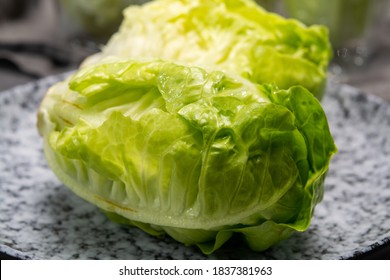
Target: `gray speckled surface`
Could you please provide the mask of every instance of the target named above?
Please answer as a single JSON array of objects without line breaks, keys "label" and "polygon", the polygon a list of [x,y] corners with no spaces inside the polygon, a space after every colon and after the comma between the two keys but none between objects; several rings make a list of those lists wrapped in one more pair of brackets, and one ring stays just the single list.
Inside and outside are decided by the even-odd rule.
[{"label": "gray speckled surface", "polygon": [[36,131],[36,109],[47,87],[65,76],[61,75],[49,77],[38,82],[17,87],[5,92],[0,93],[0,252],[24,259],[339,259],[352,257],[360,252],[370,251],[372,247],[389,241],[390,235],[390,105],[382,100],[360,93],[354,88],[342,85],[331,84],[323,102],[339,152],[333,159],[326,183],[326,191],[324,201],[317,207],[312,224],[307,232],[295,234],[289,239],[264,253],[251,252],[235,239],[211,256],[203,256],[197,248],[184,246],[168,238],[158,239],[150,236],[137,229],[125,229],[111,222],[95,207],[78,198],[59,182],[47,166],[42,151],[42,142]]}]

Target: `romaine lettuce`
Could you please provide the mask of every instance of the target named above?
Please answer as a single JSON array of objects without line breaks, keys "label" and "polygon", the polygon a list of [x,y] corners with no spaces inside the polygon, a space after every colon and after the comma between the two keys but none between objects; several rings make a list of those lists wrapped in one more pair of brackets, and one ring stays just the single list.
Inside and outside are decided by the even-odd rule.
[{"label": "romaine lettuce", "polygon": [[159,59],[142,60],[110,58],[83,67],[68,79],[53,86],[43,100],[38,113],[38,128],[44,139],[44,149],[49,164],[59,179],[79,196],[103,209],[111,219],[120,223],[138,227],[153,235],[167,234],[186,245],[197,245],[206,254],[214,252],[234,235],[241,235],[252,249],[262,251],[286,238],[296,231],[303,231],[308,228],[316,204],[322,199],[324,179],[332,156],[336,151],[324,112],[318,100],[302,85],[280,90],[274,85],[254,83],[238,74],[216,70],[207,70],[197,66],[190,66]]},{"label": "romaine lettuce", "polygon": [[326,74],[328,63],[332,56],[331,46],[328,39],[328,30],[321,26],[314,26],[308,27],[295,20],[287,20],[276,14],[270,13],[259,6],[252,0],[156,0],[141,6],[131,6],[124,11],[124,20],[119,30],[109,41],[102,51],[88,59],[85,64],[92,63],[99,60],[103,57],[112,56],[135,59],[148,59],[157,58],[213,70],[220,69],[238,74],[256,83],[273,83],[283,90],[295,85],[302,85],[321,100],[326,82]]}]

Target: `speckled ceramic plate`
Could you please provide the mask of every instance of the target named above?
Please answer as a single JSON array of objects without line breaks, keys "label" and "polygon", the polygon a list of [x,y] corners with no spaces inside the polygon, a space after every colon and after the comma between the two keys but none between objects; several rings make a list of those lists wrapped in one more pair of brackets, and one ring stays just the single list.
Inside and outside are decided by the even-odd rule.
[{"label": "speckled ceramic plate", "polygon": [[279,245],[263,253],[252,252],[240,243],[233,241],[216,253],[209,256],[202,255],[197,248],[184,246],[168,238],[160,239],[152,237],[137,229],[125,229],[111,222],[95,207],[77,197],[59,182],[47,166],[42,150],[42,141],[36,130],[36,112],[39,102],[50,85],[64,78],[67,74],[57,75],[0,93],[0,252],[23,259],[346,259],[372,251],[372,249],[389,243],[390,231],[390,105],[382,100],[361,93],[349,86],[330,84],[323,102],[339,152],[333,159],[326,182],[326,194],[323,202],[317,206],[314,218],[309,230],[303,233],[297,233]]}]

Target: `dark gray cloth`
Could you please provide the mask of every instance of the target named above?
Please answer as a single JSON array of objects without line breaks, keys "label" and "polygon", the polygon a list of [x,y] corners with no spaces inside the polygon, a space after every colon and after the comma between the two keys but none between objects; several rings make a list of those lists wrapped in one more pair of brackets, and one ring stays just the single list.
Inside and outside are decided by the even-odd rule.
[{"label": "dark gray cloth", "polygon": [[64,68],[75,67],[88,55],[93,52],[97,51],[97,47],[92,48],[88,48],[80,43],[74,41],[70,41],[63,29],[64,25],[62,18],[63,14],[60,8],[59,2],[52,0],[28,0],[24,1],[20,0],[0,0],[0,67],[6,65],[13,64],[20,72],[32,77],[42,77],[62,71]]}]

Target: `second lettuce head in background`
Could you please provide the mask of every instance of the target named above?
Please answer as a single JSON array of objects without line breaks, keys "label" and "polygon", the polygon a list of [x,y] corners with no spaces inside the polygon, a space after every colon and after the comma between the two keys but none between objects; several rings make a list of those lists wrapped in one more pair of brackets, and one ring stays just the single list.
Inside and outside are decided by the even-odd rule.
[{"label": "second lettuce head in background", "polygon": [[326,28],[321,26],[314,26],[308,27],[295,20],[287,20],[280,16],[266,11],[250,0],[226,1],[207,1],[203,0],[185,1],[160,0],[151,2],[141,6],[131,6],[124,11],[124,19],[119,30],[109,41],[101,53],[89,58],[84,64],[92,63],[108,56],[115,56],[123,58],[146,59],[157,58],[209,68],[230,71],[257,83],[273,83],[283,90],[295,85],[302,85],[319,98],[323,95],[326,82],[326,73],[328,64],[332,56],[332,50],[328,38],[328,32]]}]

